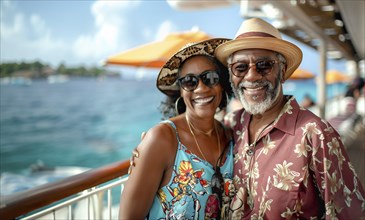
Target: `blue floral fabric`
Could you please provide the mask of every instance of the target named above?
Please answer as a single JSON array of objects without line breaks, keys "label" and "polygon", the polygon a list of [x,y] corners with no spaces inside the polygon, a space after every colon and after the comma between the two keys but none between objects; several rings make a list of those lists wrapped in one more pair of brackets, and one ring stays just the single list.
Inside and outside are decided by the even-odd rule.
[{"label": "blue floral fabric", "polygon": [[[218,219],[219,202],[216,195],[212,191],[212,177],[215,171],[213,166],[208,162],[200,158],[191,152],[181,143],[174,123],[168,120],[163,123],[168,123],[175,129],[178,146],[172,174],[171,178],[168,184],[160,189],[155,197],[147,219]],[[225,162],[220,168],[224,180],[222,197],[223,203],[221,210],[221,219],[228,214],[229,203],[234,194],[234,187],[232,183],[233,161],[233,144],[232,140],[229,144]]]}]

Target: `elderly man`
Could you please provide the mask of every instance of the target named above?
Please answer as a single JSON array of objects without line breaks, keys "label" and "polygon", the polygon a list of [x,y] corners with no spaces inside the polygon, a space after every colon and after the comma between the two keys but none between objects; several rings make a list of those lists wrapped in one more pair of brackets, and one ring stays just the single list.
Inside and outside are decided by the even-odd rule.
[{"label": "elderly man", "polygon": [[338,133],[325,121],[298,105],[294,97],[284,95],[282,85],[300,64],[302,59],[302,52],[297,46],[282,39],[278,30],[268,23],[260,19],[254,18],[243,22],[234,40],[229,41],[219,46],[215,52],[216,57],[227,66],[230,72],[231,84],[237,97],[241,102],[244,108],[235,112],[229,124],[233,130],[235,142],[234,183],[237,194],[231,204],[232,219],[359,219],[365,215],[365,193],[344,148]]}]

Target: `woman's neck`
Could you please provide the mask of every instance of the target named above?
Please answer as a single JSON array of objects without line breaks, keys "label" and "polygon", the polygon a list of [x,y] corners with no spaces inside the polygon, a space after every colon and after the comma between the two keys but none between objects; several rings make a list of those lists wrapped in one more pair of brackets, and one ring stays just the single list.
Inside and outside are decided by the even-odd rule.
[{"label": "woman's neck", "polygon": [[204,134],[210,136],[214,133],[215,120],[214,117],[210,117],[200,118],[187,113],[185,113],[188,119],[191,126],[196,132]]}]

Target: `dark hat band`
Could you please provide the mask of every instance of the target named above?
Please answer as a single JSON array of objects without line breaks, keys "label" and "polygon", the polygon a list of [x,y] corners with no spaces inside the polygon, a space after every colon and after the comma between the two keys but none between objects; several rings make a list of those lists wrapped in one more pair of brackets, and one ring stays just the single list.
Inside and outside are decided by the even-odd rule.
[{"label": "dark hat band", "polygon": [[248,32],[244,33],[236,37],[236,39],[240,39],[250,37],[267,37],[276,38],[276,37],[270,34],[269,34],[262,32]]}]

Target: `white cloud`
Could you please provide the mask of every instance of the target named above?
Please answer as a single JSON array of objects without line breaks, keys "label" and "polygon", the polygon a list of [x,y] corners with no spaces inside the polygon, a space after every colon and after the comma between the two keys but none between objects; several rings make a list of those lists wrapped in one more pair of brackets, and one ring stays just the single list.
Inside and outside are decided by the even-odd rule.
[{"label": "white cloud", "polygon": [[177,30],[177,26],[170,21],[171,20],[166,20],[160,25],[157,32],[155,36],[155,40],[161,40],[165,38],[169,33],[174,32]]},{"label": "white cloud", "polygon": [[141,3],[138,1],[97,1],[93,3],[90,9],[94,19],[95,32],[88,34],[82,34],[71,42],[67,42],[59,36],[52,35],[52,29],[47,23],[45,19],[38,14],[33,14],[27,17],[25,14],[21,13],[17,7],[16,2],[6,1],[1,1],[1,62],[14,61],[22,61],[41,60],[56,65],[62,62],[74,64],[80,63],[89,64],[94,64],[112,53],[116,48],[120,48],[121,40],[129,37],[126,19],[123,15],[127,12],[137,7]]},{"label": "white cloud", "polygon": [[52,33],[52,27],[41,14],[35,14],[27,15],[21,12],[17,6],[17,2],[7,1],[1,1],[1,62],[14,61],[27,61],[40,60],[44,62],[50,62],[53,66],[57,66],[60,62],[64,62],[68,65],[81,64],[95,65],[101,63],[105,58],[122,50],[131,48],[131,45],[139,45],[135,38],[142,39],[147,39],[147,41],[160,40],[170,33],[177,30],[177,26],[167,19],[159,25],[157,30],[149,26],[144,28],[140,26],[138,30],[128,16],[132,13],[137,13],[142,1],[96,1],[91,4],[90,11],[93,17],[94,30],[90,33],[80,33],[79,36],[70,41]]},{"label": "white cloud", "polygon": [[30,24],[33,29],[33,31],[38,35],[36,36],[41,36],[45,34],[45,35],[49,35],[50,31],[46,26],[46,24],[44,20],[38,15],[36,14],[32,14],[30,17]]},{"label": "white cloud", "polygon": [[65,51],[64,43],[51,38],[51,30],[47,28],[46,23],[39,15],[33,14],[28,18],[23,14],[18,12],[14,2],[6,1],[1,1],[1,9],[2,15],[1,24],[1,61],[20,61],[39,60],[48,61],[63,58],[57,52]]},{"label": "white cloud", "polygon": [[96,1],[91,8],[92,15],[94,16],[94,23],[96,30],[92,35],[82,35],[77,38],[73,45],[73,50],[77,57],[81,59],[90,59],[96,61],[100,61],[111,54],[116,48],[120,48],[121,43],[121,39],[130,38],[128,31],[128,23],[126,19],[123,15],[127,12],[139,6],[140,2],[138,1]]},{"label": "white cloud", "polygon": [[169,20],[165,20],[159,25],[157,31],[153,29],[151,29],[147,27],[142,30],[142,34],[145,39],[151,39],[155,41],[163,40],[166,36],[172,32],[176,32],[178,30],[178,26],[171,21]]}]

